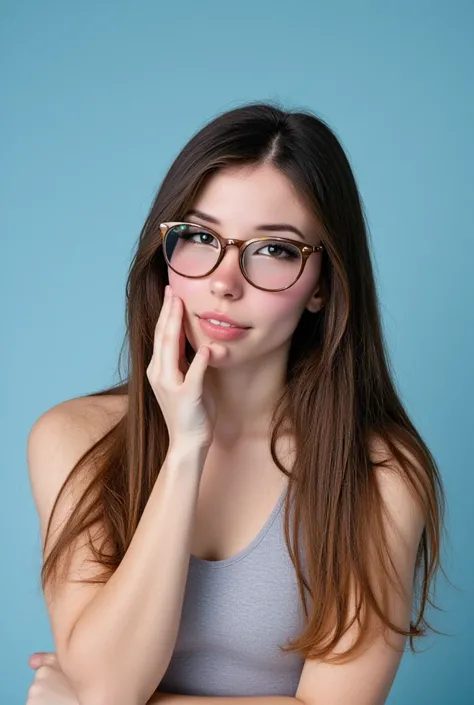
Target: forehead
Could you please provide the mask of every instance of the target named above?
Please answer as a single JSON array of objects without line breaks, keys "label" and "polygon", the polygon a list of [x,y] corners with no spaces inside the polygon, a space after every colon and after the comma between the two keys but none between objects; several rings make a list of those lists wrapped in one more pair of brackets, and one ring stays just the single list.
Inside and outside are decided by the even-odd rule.
[{"label": "forehead", "polygon": [[251,228],[261,223],[284,222],[290,223],[309,234],[317,227],[316,219],[287,177],[271,165],[228,167],[210,175],[191,206],[217,218],[224,226],[228,223],[238,224],[245,228]]}]

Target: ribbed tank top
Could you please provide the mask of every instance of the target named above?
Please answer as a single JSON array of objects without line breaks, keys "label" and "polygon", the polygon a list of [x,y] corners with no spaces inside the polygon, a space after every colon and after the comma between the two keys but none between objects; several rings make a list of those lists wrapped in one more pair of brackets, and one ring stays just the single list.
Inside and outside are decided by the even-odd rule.
[{"label": "ribbed tank top", "polygon": [[[287,646],[287,639],[296,637],[302,630],[305,620],[297,585],[295,569],[289,556],[284,536],[284,517],[283,504],[287,494],[287,484],[284,489],[266,524],[252,542],[240,552],[224,560],[210,561],[191,555],[177,640],[169,666],[157,690],[162,692],[215,697],[261,696],[268,695],[295,696],[304,662],[298,653],[283,653],[277,645]],[[304,562],[304,557],[300,548],[300,556]]]}]

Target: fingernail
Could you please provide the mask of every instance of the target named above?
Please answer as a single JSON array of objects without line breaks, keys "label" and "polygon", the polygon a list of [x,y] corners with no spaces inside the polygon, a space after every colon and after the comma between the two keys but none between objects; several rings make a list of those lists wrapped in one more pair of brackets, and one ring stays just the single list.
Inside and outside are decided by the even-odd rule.
[{"label": "fingernail", "polygon": [[170,288],[169,285],[166,285],[165,290],[165,297],[168,297],[170,292]]}]

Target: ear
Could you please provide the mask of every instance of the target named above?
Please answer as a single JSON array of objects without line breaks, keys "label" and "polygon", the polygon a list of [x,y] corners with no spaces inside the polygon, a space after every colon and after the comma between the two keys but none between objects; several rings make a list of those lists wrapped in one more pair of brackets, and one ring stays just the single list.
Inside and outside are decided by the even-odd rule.
[{"label": "ear", "polygon": [[316,289],[312,294],[306,305],[306,309],[311,313],[316,313],[322,309],[325,303],[325,298],[322,285],[319,283]]}]

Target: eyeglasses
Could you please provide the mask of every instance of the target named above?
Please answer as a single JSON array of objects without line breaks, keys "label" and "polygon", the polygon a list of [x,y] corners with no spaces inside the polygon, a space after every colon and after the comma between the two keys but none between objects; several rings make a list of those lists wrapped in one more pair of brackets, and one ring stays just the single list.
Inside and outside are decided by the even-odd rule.
[{"label": "eyeglasses", "polygon": [[239,263],[242,274],[249,283],[259,289],[269,291],[280,291],[291,288],[301,276],[309,256],[313,253],[325,249],[322,244],[313,246],[282,237],[267,237],[244,240],[223,237],[210,228],[187,222],[168,222],[159,224],[165,260],[172,270],[183,276],[191,278],[201,278],[209,275],[218,267],[229,244],[239,247]]}]

